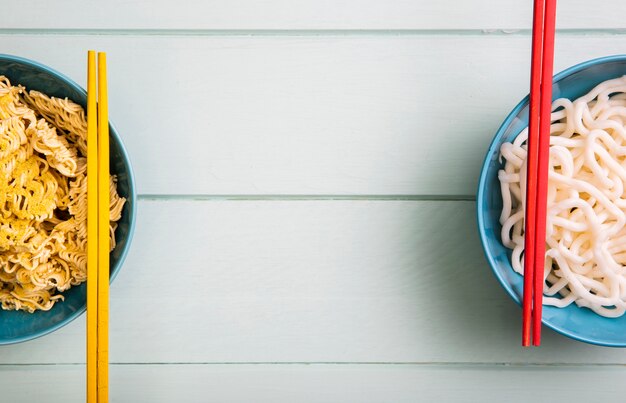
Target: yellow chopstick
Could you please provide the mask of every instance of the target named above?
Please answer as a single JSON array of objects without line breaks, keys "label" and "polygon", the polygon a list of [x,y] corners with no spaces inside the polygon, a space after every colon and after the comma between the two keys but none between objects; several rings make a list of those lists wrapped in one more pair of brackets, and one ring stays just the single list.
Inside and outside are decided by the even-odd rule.
[{"label": "yellow chopstick", "polygon": [[91,50],[88,53],[88,60],[87,111],[87,202],[88,206],[87,215],[87,228],[88,232],[87,243],[87,375],[87,403],[97,403],[97,348],[98,300],[97,296],[98,286],[97,278],[98,270],[97,260],[98,256],[98,219],[97,174],[98,162],[96,100],[96,61],[95,52]]},{"label": "yellow chopstick", "polygon": [[98,180],[98,299],[97,376],[98,403],[108,402],[108,344],[109,334],[108,330],[109,312],[109,270],[110,236],[109,213],[110,207],[109,194],[109,136],[108,99],[106,65],[106,54],[99,51],[98,57]]},{"label": "yellow chopstick", "polygon": [[98,52],[97,79],[97,105],[96,101],[96,55],[94,51],[88,51],[87,118],[87,201],[88,205],[87,220],[88,237],[87,242],[87,389],[87,403],[108,403],[108,343],[109,297],[109,254],[110,250],[109,217],[109,146],[108,101],[106,66],[106,53]]}]

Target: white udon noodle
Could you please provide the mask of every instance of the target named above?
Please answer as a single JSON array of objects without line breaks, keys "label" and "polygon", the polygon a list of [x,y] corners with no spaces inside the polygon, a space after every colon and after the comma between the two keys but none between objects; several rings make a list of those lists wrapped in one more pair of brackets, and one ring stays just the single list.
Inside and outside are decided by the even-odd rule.
[{"label": "white udon noodle", "polygon": [[[605,317],[620,317],[626,310],[626,80],[625,76],[603,82],[585,95],[572,102],[567,99],[557,99],[552,103],[546,242],[546,257],[544,269],[544,305],[565,307],[573,303],[588,308]],[[499,174],[503,204],[500,220],[502,227],[501,237],[504,245],[512,250],[512,268],[523,275],[525,181],[526,171],[526,141],[529,133],[525,128],[512,143],[504,143],[500,150],[505,163]]]},{"label": "white udon noodle", "polygon": [[[86,120],[83,108],[67,99],[51,98],[37,91],[28,92],[22,86],[12,86],[6,77],[0,75],[0,306],[6,310],[23,310],[29,312],[51,309],[57,301],[63,299],[61,292],[86,281],[86,213]],[[126,200],[117,194],[115,176],[110,177],[110,248],[115,248],[115,230]]]}]

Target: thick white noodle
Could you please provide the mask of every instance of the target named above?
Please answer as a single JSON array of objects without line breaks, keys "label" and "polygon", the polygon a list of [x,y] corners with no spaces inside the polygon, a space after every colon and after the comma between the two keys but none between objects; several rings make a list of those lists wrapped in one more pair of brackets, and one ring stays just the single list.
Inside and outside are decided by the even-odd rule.
[{"label": "thick white noodle", "polygon": [[[552,103],[546,244],[546,263],[544,269],[544,304],[564,308],[573,303],[607,317],[620,317],[626,312],[626,197],[624,193],[626,180],[626,76],[603,82],[577,100],[559,99]],[[499,172],[503,205],[500,221],[502,228],[501,236],[503,244],[512,250],[511,257],[513,270],[523,275],[524,221],[527,128],[510,143],[504,143],[499,152],[505,166]]]}]

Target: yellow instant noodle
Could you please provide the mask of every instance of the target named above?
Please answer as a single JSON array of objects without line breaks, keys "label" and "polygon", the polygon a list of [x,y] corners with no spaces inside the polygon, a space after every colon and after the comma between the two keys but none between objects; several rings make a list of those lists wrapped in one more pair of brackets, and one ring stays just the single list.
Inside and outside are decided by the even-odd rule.
[{"label": "yellow instant noodle", "polygon": [[[51,98],[37,91],[27,91],[23,86],[12,86],[8,78],[0,75],[0,306],[6,310],[22,310],[32,312],[51,309],[56,302],[64,298],[60,293],[86,280],[86,212],[86,117],[83,108],[67,99]],[[117,195],[116,176],[111,176],[110,189],[111,249],[115,247],[114,233],[126,199]]]}]

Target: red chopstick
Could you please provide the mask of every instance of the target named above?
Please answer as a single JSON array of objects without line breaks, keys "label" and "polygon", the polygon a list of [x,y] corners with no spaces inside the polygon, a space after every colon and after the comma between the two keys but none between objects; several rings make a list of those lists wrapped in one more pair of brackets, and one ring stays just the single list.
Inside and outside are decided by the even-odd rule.
[{"label": "red chopstick", "polygon": [[548,175],[550,140],[552,89],[555,34],[556,0],[546,0],[543,39],[543,55],[541,85],[541,98],[539,139],[538,180],[536,210],[536,224],[535,233],[536,237],[535,248],[535,254],[533,318],[533,345],[539,346],[541,341],[542,306],[545,264],[545,250],[547,203]]},{"label": "red chopstick", "polygon": [[526,184],[524,265],[522,340],[522,346],[530,346],[532,317],[533,292],[535,237],[535,219],[536,215],[535,202],[537,195],[537,163],[539,152],[538,145],[540,90],[540,80],[542,60],[542,32],[543,28],[544,0],[534,0],[533,17],[530,97],[529,122],[529,130],[527,144],[527,173]]},{"label": "red chopstick", "polygon": [[545,246],[548,170],[551,102],[552,96],[552,81],[554,50],[556,0],[534,0],[530,100],[526,189],[525,232],[522,345],[529,346],[531,341],[531,328],[533,345],[540,345],[545,256]]}]

